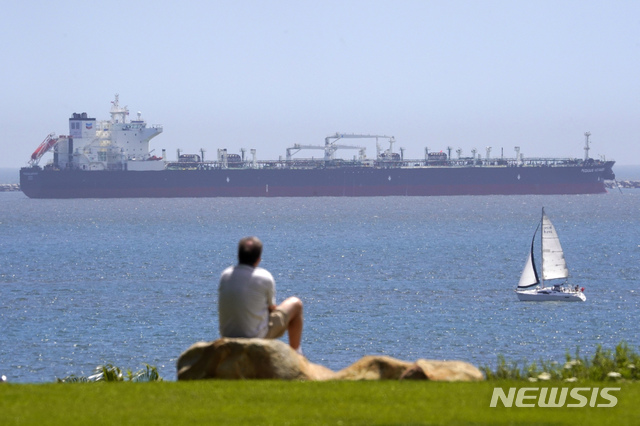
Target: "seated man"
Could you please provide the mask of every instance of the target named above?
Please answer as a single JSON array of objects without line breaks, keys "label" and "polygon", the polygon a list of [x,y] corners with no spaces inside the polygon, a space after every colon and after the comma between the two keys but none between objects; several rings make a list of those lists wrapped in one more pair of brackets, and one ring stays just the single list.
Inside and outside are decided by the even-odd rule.
[{"label": "seated man", "polygon": [[257,266],[261,263],[262,243],[257,237],[247,237],[240,240],[238,247],[238,265],[229,267],[223,271],[220,279],[218,304],[220,333],[222,337],[234,337],[275,339],[281,337],[288,330],[289,345],[301,354],[301,340],[303,325],[303,306],[301,300],[295,297],[290,297],[277,306],[275,296],[275,282],[271,274],[266,270]]}]

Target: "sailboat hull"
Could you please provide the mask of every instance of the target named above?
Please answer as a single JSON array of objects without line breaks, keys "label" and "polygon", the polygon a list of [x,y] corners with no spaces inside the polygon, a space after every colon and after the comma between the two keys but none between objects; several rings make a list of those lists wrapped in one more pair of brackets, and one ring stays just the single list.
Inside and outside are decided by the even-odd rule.
[{"label": "sailboat hull", "polygon": [[520,301],[550,301],[573,302],[582,302],[586,301],[586,297],[582,291],[568,291],[570,290],[560,291],[548,288],[542,288],[544,289],[524,290],[518,290],[516,292]]}]

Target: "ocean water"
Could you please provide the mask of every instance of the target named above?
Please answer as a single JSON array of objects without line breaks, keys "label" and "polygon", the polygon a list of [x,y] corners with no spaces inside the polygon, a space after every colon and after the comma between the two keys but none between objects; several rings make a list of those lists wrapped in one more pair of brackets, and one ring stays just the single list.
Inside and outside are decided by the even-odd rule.
[{"label": "ocean water", "polygon": [[[622,190],[603,195],[334,198],[218,199],[33,200],[18,192],[0,194],[0,373],[13,382],[50,382],[70,374],[89,375],[97,365],[109,362],[136,371],[146,363],[157,366],[164,379],[175,380],[177,356],[194,342],[217,339],[217,280],[223,268],[234,263],[237,240],[246,235],[258,235],[266,245],[262,265],[276,278],[278,301],[295,294],[306,304],[303,349],[309,360],[338,371],[366,355],[383,354],[410,361],[421,358],[465,360],[479,366],[496,364],[498,353],[513,361],[563,360],[566,352],[592,354],[598,344],[610,349],[623,340],[636,348],[640,343],[637,315],[640,305],[640,190]],[[558,231],[572,276],[571,282],[586,288],[587,303],[520,303],[514,293],[543,205]]]},{"label": "ocean water", "polygon": [[4,168],[0,167],[0,184],[19,184],[19,168]]}]

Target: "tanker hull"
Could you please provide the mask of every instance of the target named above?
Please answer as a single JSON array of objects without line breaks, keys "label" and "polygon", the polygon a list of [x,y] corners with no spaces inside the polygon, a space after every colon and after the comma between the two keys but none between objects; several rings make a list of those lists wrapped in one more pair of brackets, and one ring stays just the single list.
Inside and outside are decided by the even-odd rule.
[{"label": "tanker hull", "polygon": [[38,167],[23,168],[20,172],[21,190],[31,198],[84,198],[243,197],[390,196],[498,195],[551,194],[589,194],[606,193],[604,178],[611,179],[613,162],[608,162],[603,166],[592,167],[578,166],[548,167],[427,167],[403,168],[344,167],[316,169],[230,169],[194,170],[127,171],[44,170]]}]

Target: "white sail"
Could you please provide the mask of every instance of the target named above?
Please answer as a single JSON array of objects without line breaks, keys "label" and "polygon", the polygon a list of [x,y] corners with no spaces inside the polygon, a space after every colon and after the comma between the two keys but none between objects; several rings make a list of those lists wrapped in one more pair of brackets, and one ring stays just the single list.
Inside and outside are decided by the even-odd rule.
[{"label": "white sail", "polygon": [[544,280],[567,278],[569,275],[562,248],[556,231],[553,225],[545,213],[543,208],[542,227],[542,271]]},{"label": "white sail", "polygon": [[531,243],[531,247],[524,267],[521,276],[518,286],[518,288],[527,288],[539,284],[539,280],[535,264],[533,251],[534,247],[535,234],[537,233],[537,228]]},{"label": "white sail", "polygon": [[518,288],[525,288],[533,286],[539,283],[537,275],[534,266],[533,259],[531,254],[529,254],[523,270],[518,284]]}]

